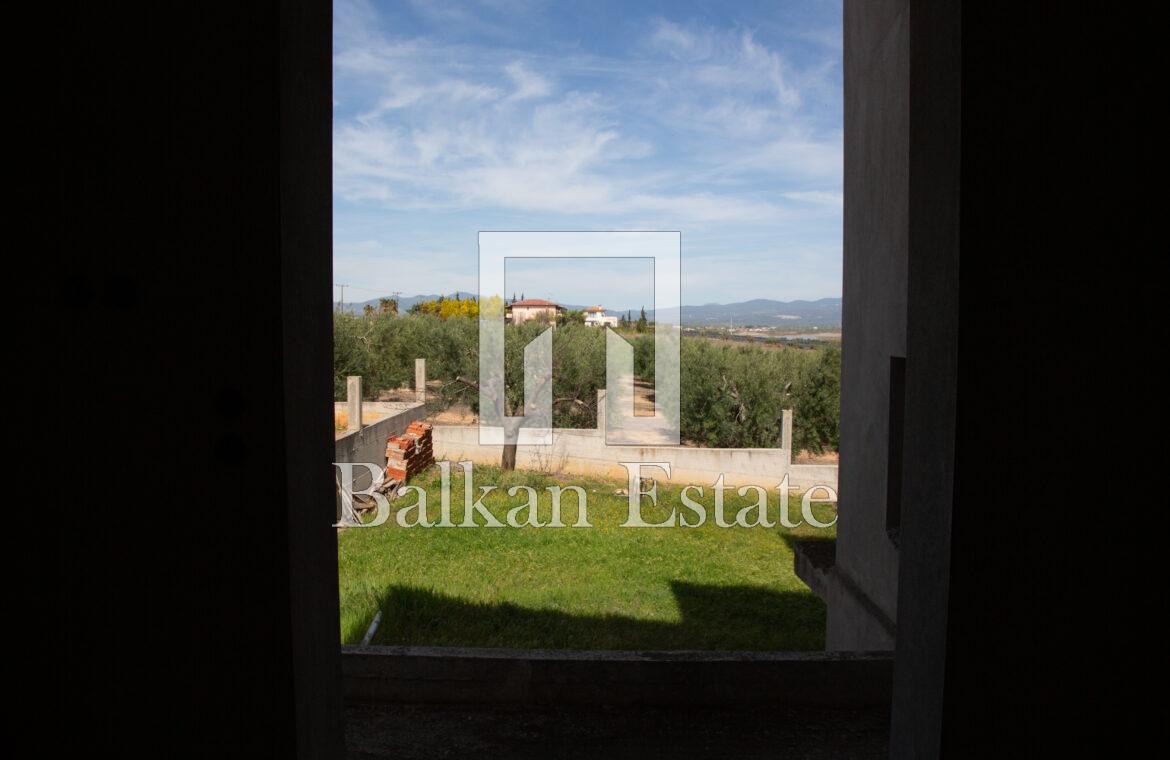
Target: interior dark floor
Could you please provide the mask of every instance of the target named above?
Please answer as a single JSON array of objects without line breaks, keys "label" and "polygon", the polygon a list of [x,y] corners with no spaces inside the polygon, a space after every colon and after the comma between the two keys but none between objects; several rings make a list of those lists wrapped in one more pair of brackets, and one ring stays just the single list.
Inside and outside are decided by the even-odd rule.
[{"label": "interior dark floor", "polygon": [[483,757],[522,758],[669,758],[883,758],[887,756],[889,713],[887,708],[835,709],[764,707],[754,710],[723,708],[621,708],[615,707],[388,704],[350,704],[346,707],[346,745],[349,759],[394,758],[398,759]]}]

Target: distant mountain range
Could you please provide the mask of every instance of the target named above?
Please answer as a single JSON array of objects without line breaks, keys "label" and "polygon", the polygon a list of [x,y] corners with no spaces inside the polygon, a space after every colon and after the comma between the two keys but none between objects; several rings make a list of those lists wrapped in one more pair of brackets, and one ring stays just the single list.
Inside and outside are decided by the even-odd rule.
[{"label": "distant mountain range", "polygon": [[815,300],[778,301],[767,299],[757,299],[731,304],[707,304],[699,306],[682,306],[682,320],[684,325],[696,327],[707,326],[747,325],[764,326],[806,325],[837,326],[841,325],[841,298],[823,298]]},{"label": "distant mountain range", "polygon": [[[725,304],[683,305],[682,310],[683,325],[688,327],[723,326],[837,326],[841,325],[841,298],[823,298],[815,300],[778,301],[767,299],[756,299],[737,303]],[[437,299],[438,294],[399,297],[399,307],[402,313],[408,311],[415,303]],[[356,314],[361,313],[367,304],[377,308],[380,299],[375,298],[358,303],[345,303],[345,311]],[[641,306],[627,309],[606,309],[607,313],[616,316],[628,313],[636,320]],[[568,309],[582,309],[585,305],[565,304]],[[452,294],[444,296],[450,298],[460,295],[467,297],[468,293]],[[653,310],[647,309],[647,317],[653,320]]]},{"label": "distant mountain range", "polygon": [[[400,312],[405,313],[416,303],[434,300],[440,297],[439,294],[429,294],[427,295],[401,296],[398,298]],[[378,308],[381,298],[379,297],[356,303],[345,303],[345,311],[354,314],[359,314],[363,312],[365,306],[369,305]],[[442,296],[445,298],[453,298],[457,296],[466,297],[469,293],[452,293]]]}]

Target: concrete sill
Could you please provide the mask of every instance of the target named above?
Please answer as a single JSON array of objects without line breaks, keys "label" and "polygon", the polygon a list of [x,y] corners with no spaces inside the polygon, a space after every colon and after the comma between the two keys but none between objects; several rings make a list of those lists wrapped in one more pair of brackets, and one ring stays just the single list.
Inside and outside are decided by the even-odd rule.
[{"label": "concrete sill", "polygon": [[830,578],[835,562],[835,552],[836,540],[802,540],[794,542],[794,572],[821,600],[827,600],[827,595],[830,584]]},{"label": "concrete sill", "polygon": [[342,666],[345,698],[351,702],[392,702],[632,705],[771,704],[814,706],[888,706],[892,681],[892,655],[888,652],[574,651],[558,650],[516,650],[479,648],[342,646]]}]

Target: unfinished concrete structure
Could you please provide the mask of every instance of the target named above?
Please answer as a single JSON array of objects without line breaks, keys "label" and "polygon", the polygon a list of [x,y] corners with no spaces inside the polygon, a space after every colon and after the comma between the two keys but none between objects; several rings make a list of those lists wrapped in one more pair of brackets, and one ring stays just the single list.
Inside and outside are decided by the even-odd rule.
[{"label": "unfinished concrete structure", "polygon": [[[336,438],[333,463],[373,463],[384,467],[386,462],[385,450],[387,437],[402,434],[412,422],[419,421],[426,417],[426,409],[424,405],[411,402],[376,402],[379,418],[366,425],[359,430],[349,432]],[[364,473],[360,474],[364,481],[355,478],[354,487],[359,490],[369,483]]]},{"label": "unfinished concrete structure", "polygon": [[907,2],[848,3],[846,16],[845,91],[845,165],[867,170],[845,172],[843,326],[839,494],[840,516],[835,547],[797,545],[797,574],[828,603],[826,648],[837,650],[893,650],[896,631],[900,523],[902,407],[906,350],[909,145],[909,15]]},{"label": "unfinished concrete structure", "polygon": [[[835,490],[838,484],[837,464],[793,464],[792,459],[792,411],[786,409],[782,418],[782,446],[778,448],[703,448],[688,446],[619,446],[606,444],[606,390],[598,391],[598,427],[593,429],[555,429],[552,445],[523,445],[517,447],[516,464],[518,468],[550,472],[561,472],[626,479],[628,472],[620,462],[664,462],[671,466],[671,475],[668,479],[659,468],[646,467],[644,475],[675,484],[692,484],[710,486],[721,474],[729,486],[757,485],[772,490],[787,476],[791,487],[800,491],[820,485]],[[436,459],[467,460],[477,464],[500,465],[503,445],[480,443],[480,429],[476,426],[438,425],[433,430]],[[821,492],[818,497],[832,500],[834,495]]]}]

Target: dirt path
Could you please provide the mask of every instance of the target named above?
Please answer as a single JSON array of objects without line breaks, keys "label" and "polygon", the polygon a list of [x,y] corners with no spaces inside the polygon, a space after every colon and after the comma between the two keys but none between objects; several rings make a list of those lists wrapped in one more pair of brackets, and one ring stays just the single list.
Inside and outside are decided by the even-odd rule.
[{"label": "dirt path", "polygon": [[653,385],[647,381],[641,380],[635,380],[634,397],[634,416],[648,416],[652,417],[654,414],[654,402],[655,398]]}]

